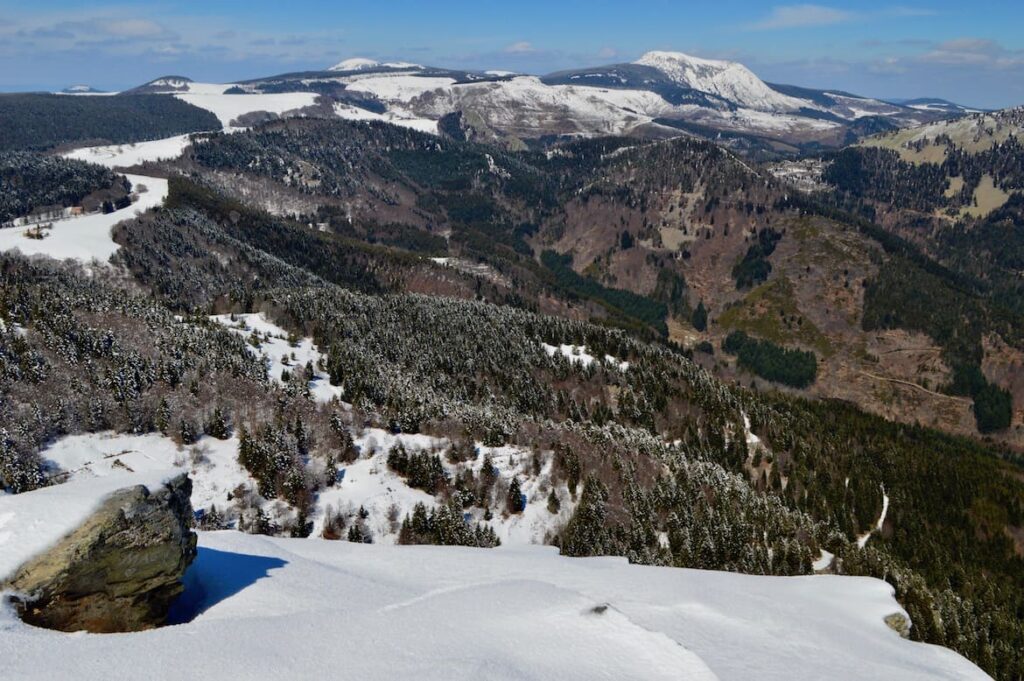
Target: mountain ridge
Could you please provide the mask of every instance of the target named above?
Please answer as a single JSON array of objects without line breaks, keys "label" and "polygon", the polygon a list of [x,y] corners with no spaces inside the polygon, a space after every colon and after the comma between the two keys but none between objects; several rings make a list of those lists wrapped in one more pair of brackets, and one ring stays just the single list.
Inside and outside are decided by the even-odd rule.
[{"label": "mountain ridge", "polygon": [[[612,134],[665,137],[687,134],[717,138],[736,149],[772,155],[797,153],[802,148],[839,147],[868,133],[931,122],[958,113],[944,109],[905,106],[835,90],[819,90],[765,82],[742,63],[696,57],[681,52],[651,51],[632,62],[561,71],[539,76],[507,72],[454,69],[358,57],[342,60],[323,70],[280,74],[224,84],[221,94],[274,94],[312,92],[326,99],[400,119],[440,121],[450,114],[461,113],[469,135],[515,146],[543,144],[548,140],[579,136],[591,137]],[[127,92],[183,95],[201,89],[208,95],[216,86],[191,83],[185,78],[168,76],[151,81]]]}]

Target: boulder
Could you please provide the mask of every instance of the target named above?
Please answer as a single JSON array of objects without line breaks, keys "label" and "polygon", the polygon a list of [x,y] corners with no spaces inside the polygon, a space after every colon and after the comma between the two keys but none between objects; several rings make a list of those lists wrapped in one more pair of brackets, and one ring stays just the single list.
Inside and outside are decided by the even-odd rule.
[{"label": "boulder", "polygon": [[21,566],[2,587],[18,594],[14,600],[23,621],[37,626],[64,631],[84,630],[96,633],[138,631],[164,624],[170,605],[183,589],[181,578],[196,554],[196,535],[191,529],[191,481],[184,473],[153,492],[142,485],[121,489],[106,498],[92,515],[51,549]]}]

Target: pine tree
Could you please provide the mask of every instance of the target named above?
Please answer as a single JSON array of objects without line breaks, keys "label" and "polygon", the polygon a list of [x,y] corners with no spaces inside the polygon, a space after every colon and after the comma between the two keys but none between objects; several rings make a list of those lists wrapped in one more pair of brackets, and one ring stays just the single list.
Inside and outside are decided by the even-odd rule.
[{"label": "pine tree", "polygon": [[570,556],[581,556],[604,555],[607,532],[605,526],[605,506],[608,496],[607,488],[592,474],[585,481],[580,501],[561,538],[562,554]]},{"label": "pine tree", "polygon": [[696,330],[702,332],[707,329],[708,314],[702,299],[694,310],[691,321]]},{"label": "pine tree", "polygon": [[522,493],[520,484],[517,477],[513,477],[509,487],[507,499],[507,508],[510,514],[518,514],[524,511],[526,506],[525,495]]},{"label": "pine tree", "polygon": [[230,436],[230,426],[227,417],[222,409],[218,405],[214,410],[207,422],[204,429],[206,433],[212,437],[222,440],[227,440]]},{"label": "pine tree", "polygon": [[560,512],[561,505],[557,495],[554,489],[551,489],[547,501],[547,509],[553,516]]},{"label": "pine tree", "polygon": [[182,444],[187,445],[195,444],[199,439],[200,436],[198,430],[192,422],[186,419],[181,419],[179,426],[179,436]]},{"label": "pine tree", "polygon": [[155,421],[155,425],[158,431],[167,436],[171,427],[172,415],[171,408],[165,396],[161,400],[157,410]]}]

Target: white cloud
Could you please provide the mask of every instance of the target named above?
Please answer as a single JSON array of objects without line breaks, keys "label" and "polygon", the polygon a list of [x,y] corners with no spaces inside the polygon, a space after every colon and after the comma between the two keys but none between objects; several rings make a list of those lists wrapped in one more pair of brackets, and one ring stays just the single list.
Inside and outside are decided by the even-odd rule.
[{"label": "white cloud", "polygon": [[103,24],[103,29],[109,34],[122,37],[139,38],[158,36],[165,34],[165,29],[155,22],[142,19],[122,19]]},{"label": "white cloud", "polygon": [[537,51],[529,41],[519,41],[507,46],[504,51],[509,54],[531,54]]},{"label": "white cloud", "polygon": [[816,4],[775,5],[769,14],[760,21],[745,25],[746,30],[774,30],[826,26],[846,23],[863,20],[880,20],[898,18],[914,18],[927,17],[936,15],[935,10],[905,6],[893,6],[872,11],[852,11]]},{"label": "white cloud", "polygon": [[761,21],[746,26],[751,30],[772,30],[830,25],[844,23],[852,20],[856,17],[854,13],[835,8],[811,4],[773,6],[771,13]]},{"label": "white cloud", "polygon": [[918,57],[921,62],[951,66],[967,66],[1003,69],[1024,65],[1024,51],[1008,49],[996,42],[988,39],[969,37],[965,37],[943,42]]}]

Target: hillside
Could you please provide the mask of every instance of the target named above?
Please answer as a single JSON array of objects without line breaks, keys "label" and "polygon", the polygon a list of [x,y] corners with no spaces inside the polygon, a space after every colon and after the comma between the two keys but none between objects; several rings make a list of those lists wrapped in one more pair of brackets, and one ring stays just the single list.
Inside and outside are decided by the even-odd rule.
[{"label": "hillside", "polygon": [[0,151],[17,150],[42,151],[69,144],[129,143],[218,128],[217,119],[207,111],[172,98],[144,96],[122,96],[100,97],[33,94],[1,94],[0,99],[0,118],[4,123],[0,128]]},{"label": "hillside", "polygon": [[[215,208],[222,217],[257,206],[321,230],[301,239],[349,249],[359,241],[363,255],[347,254],[343,260],[380,261],[386,253],[365,248],[387,246],[420,257],[378,266],[363,265],[333,282],[384,289],[467,296],[573,318],[598,319],[647,337],[668,339],[697,354],[697,360],[723,378],[777,387],[767,366],[785,361],[783,352],[812,352],[817,369],[795,386],[808,395],[846,399],[876,413],[910,423],[922,423],[960,434],[993,433],[1003,441],[1019,447],[1020,398],[1004,399],[999,389],[1017,390],[1011,354],[1019,343],[1013,308],[991,309],[991,295],[929,259],[937,254],[889,237],[830,196],[793,194],[787,176],[777,177],[709,143],[683,139],[653,143],[617,137],[561,144],[545,152],[513,152],[483,144],[436,137],[376,122],[339,121],[328,119],[278,120],[245,133],[200,136],[181,158],[144,172],[184,172],[235,202]],[[934,306],[935,316],[911,318],[903,302],[907,295],[936,295],[952,289],[968,323],[938,315],[949,307]],[[759,361],[720,352],[727,335],[739,330],[772,344]],[[1001,369],[978,380],[977,368],[987,365],[982,347],[1000,347]],[[828,177],[839,176],[853,148],[840,153],[827,169]],[[932,277],[908,289],[908,275]],[[267,237],[245,236],[256,246]],[[704,317],[699,326],[694,319],[699,306]]]}]

